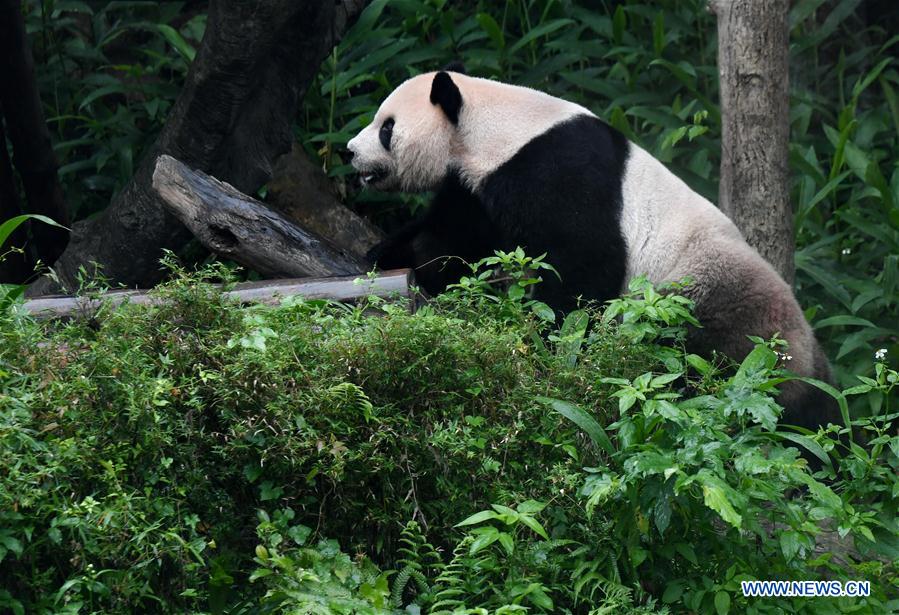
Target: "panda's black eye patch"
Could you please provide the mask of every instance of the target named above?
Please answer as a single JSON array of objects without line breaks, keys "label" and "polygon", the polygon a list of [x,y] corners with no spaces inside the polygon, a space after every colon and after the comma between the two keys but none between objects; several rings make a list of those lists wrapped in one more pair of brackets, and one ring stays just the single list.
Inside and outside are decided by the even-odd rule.
[{"label": "panda's black eye patch", "polygon": [[393,129],[395,122],[394,118],[389,118],[384,121],[379,130],[379,138],[382,145],[385,149],[389,151],[391,142]]}]

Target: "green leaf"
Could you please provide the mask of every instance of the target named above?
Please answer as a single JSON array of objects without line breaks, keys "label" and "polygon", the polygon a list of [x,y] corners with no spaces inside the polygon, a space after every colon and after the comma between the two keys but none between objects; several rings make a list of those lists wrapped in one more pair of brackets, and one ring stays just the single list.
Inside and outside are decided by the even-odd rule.
[{"label": "green leaf", "polygon": [[459,527],[478,524],[488,520],[500,519],[500,515],[490,510],[486,510],[473,514],[461,522],[457,523],[454,527]]},{"label": "green leaf", "polygon": [[506,506],[495,504],[491,504],[491,507],[495,509],[499,515],[498,519],[508,525],[516,523],[520,517],[519,513],[512,509]]},{"label": "green leaf", "polygon": [[742,517],[734,508],[728,496],[733,493],[732,488],[719,478],[706,474],[701,474],[696,476],[698,477],[702,486],[704,501],[705,505],[719,514],[724,521],[739,529],[742,523]]},{"label": "green leaf", "polygon": [[832,326],[844,326],[849,325],[871,327],[877,327],[877,325],[866,319],[849,315],[839,315],[827,318],[815,323],[814,328],[817,329]]},{"label": "green leaf", "polygon": [[794,28],[811,15],[823,4],[828,0],[800,0],[794,3],[789,15],[790,29]]},{"label": "green leaf", "polygon": [[113,84],[101,87],[94,90],[89,94],[83,98],[78,108],[79,112],[92,103],[93,101],[110,94],[125,94],[125,89],[124,85],[120,83]]},{"label": "green leaf", "polygon": [[785,558],[788,562],[793,560],[800,550],[799,536],[797,532],[790,530],[786,530],[781,533],[779,539],[781,550]]},{"label": "green leaf", "polygon": [[822,461],[825,465],[829,466],[831,462],[829,457],[821,445],[811,438],[805,435],[789,432],[777,432],[776,435],[783,439],[793,442],[803,447]]},{"label": "green leaf", "polygon": [[[829,179],[834,179],[840,172],[842,168],[849,136],[858,123],[856,119],[851,119],[846,125],[838,134],[835,149],[834,157],[831,168]],[[833,130],[829,126],[825,126],[825,131],[830,137]]]},{"label": "green leaf", "polygon": [[899,133],[899,98],[887,80],[881,76],[879,81],[889,108],[895,130]]},{"label": "green leaf", "polygon": [[615,43],[620,45],[623,39],[623,35],[627,27],[627,17],[623,5],[618,5],[613,16],[613,39]]},{"label": "green leaf", "polygon": [[25,214],[11,218],[0,224],[0,248],[4,245],[9,236],[22,224],[29,220],[36,220],[47,224],[53,226],[67,230],[71,230],[66,227],[59,224],[50,218],[42,215],[30,214]]},{"label": "green leaf", "polygon": [[816,282],[824,287],[832,297],[838,300],[847,310],[851,309],[852,298],[848,292],[840,282],[829,272],[819,267],[811,262],[811,258],[800,252],[796,256],[796,266],[810,277]]},{"label": "green leaf", "polygon": [[681,542],[675,544],[675,549],[682,557],[695,566],[699,566],[698,558],[691,544]]},{"label": "green leaf", "polygon": [[876,80],[887,66],[893,62],[893,57],[887,57],[882,60],[861,79],[857,82],[853,88],[852,96],[857,99],[864,90]]},{"label": "green leaf", "polygon": [[692,354],[687,354],[686,359],[687,363],[695,369],[702,375],[705,376],[710,374],[712,370],[711,364],[703,358],[698,355]]},{"label": "green leaf", "polygon": [[729,611],[731,603],[731,599],[729,593],[725,591],[719,591],[715,594],[714,603],[717,615],[726,615]]},{"label": "green leaf", "polygon": [[542,587],[536,584],[531,584],[534,586],[532,590],[527,593],[528,598],[533,604],[541,609],[545,612],[552,612],[554,608],[554,603],[550,597],[542,588]]},{"label": "green leaf", "polygon": [[665,494],[659,495],[653,510],[653,515],[655,523],[660,535],[664,535],[665,531],[669,527],[672,514],[669,498]]},{"label": "green leaf", "polygon": [[10,306],[16,302],[19,298],[23,296],[27,286],[23,284],[0,284],[0,312],[5,311]]},{"label": "green leaf", "polygon": [[800,205],[803,213],[803,216],[808,214],[820,201],[834,193],[836,189],[851,173],[851,171],[845,171],[831,179],[806,203]]},{"label": "green leaf", "polygon": [[[798,380],[811,385],[827,393],[836,400],[840,409],[842,419],[845,427],[849,427],[851,424],[847,403],[845,398],[842,393],[831,385],[822,381],[812,378],[791,375],[786,379],[791,380]],[[851,429],[849,435],[850,441],[852,438]]]},{"label": "green leaf", "polygon": [[546,540],[550,539],[546,531],[540,523],[534,518],[527,515],[522,515],[519,519],[521,523],[522,523],[531,529]]},{"label": "green leaf", "polygon": [[660,57],[663,52],[665,44],[664,21],[664,12],[659,12],[653,22],[653,45],[655,54]]},{"label": "green leaf", "polygon": [[59,13],[66,12],[75,12],[90,15],[94,14],[93,10],[84,2],[72,0],[57,0],[51,5],[54,9],[52,15],[53,19],[58,19]]},{"label": "green leaf", "polygon": [[746,357],[741,364],[734,378],[735,381],[739,381],[759,372],[763,370],[770,370],[776,365],[777,357],[773,350],[763,345],[757,345]]},{"label": "green leaf", "polygon": [[539,513],[548,505],[545,503],[534,500],[526,500],[516,507],[517,511],[521,514],[531,515]]},{"label": "green leaf", "polygon": [[543,321],[548,323],[552,323],[555,321],[556,315],[553,309],[543,302],[535,301],[529,305],[535,315]]},{"label": "green leaf", "polygon": [[544,397],[538,397],[537,400],[541,403],[547,405],[560,414],[574,423],[586,433],[596,445],[603,449],[609,455],[613,455],[615,450],[608,436],[602,427],[595,419],[582,409],[568,402],[552,398]]},{"label": "green leaf", "polygon": [[559,334],[560,339],[557,352],[567,366],[572,367],[576,365],[578,355],[580,351],[589,321],[588,314],[583,310],[576,310],[569,313],[564,320]]},{"label": "green leaf", "polygon": [[840,511],[843,507],[843,503],[840,497],[829,487],[807,474],[801,474],[797,477],[809,488],[809,492],[823,504],[834,511]]},{"label": "green leaf", "polygon": [[7,549],[12,552],[18,557],[22,556],[23,546],[20,540],[8,534],[0,534],[0,543]]},{"label": "green leaf", "polygon": [[565,18],[563,19],[556,19],[548,22],[529,31],[508,50],[510,55],[515,53],[529,43],[542,36],[547,35],[561,28],[571,25],[575,23],[572,19]]},{"label": "green leaf", "polygon": [[499,540],[500,534],[501,533],[494,528],[491,527],[487,528],[480,528],[486,530],[493,530],[491,531],[483,531],[472,543],[469,550],[469,554],[473,556],[480,551]]},{"label": "green leaf", "polygon": [[511,536],[508,533],[502,532],[498,536],[498,540],[505,550],[510,557],[514,551],[514,542]]},{"label": "green leaf", "polygon": [[669,604],[679,601],[683,594],[683,586],[677,581],[673,581],[668,583],[662,597],[662,602]]},{"label": "green leaf", "polygon": [[513,301],[520,301],[524,297],[525,293],[525,288],[518,284],[514,284],[509,287],[507,292],[509,299]]},{"label": "green leaf", "polygon": [[250,575],[249,580],[250,582],[254,582],[259,579],[269,576],[273,574],[273,570],[266,568],[258,568]]},{"label": "green leaf", "polygon": [[179,32],[170,26],[165,24],[156,24],[157,29],[168,42],[188,61],[192,62],[196,55],[196,51],[193,46],[188,43]]},{"label": "green leaf", "polygon": [[676,380],[682,376],[682,373],[670,373],[666,374],[662,374],[651,379],[650,388],[654,389],[659,388]]},{"label": "green leaf", "polygon": [[617,392],[621,395],[616,394],[619,398],[618,408],[619,414],[624,415],[636,403],[638,396],[633,390],[624,390]]},{"label": "green leaf", "polygon": [[496,48],[502,50],[505,46],[505,41],[503,33],[499,25],[491,15],[487,13],[478,13],[475,18],[477,22],[490,38],[496,47]]}]

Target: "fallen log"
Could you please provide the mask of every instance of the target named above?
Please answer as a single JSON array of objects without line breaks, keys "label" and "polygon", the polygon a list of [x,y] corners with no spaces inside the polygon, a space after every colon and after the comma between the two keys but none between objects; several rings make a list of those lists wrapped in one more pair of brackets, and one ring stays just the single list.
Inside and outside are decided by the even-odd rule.
[{"label": "fallen log", "polygon": [[[324,299],[342,302],[353,302],[372,296],[388,299],[403,298],[416,299],[411,289],[414,284],[411,270],[402,269],[382,272],[375,276],[354,275],[340,277],[269,280],[236,284],[232,289],[222,294],[229,299],[242,303],[278,304],[284,297],[299,296],[308,299]],[[126,302],[143,305],[159,303],[163,299],[148,290],[122,290],[109,292],[97,297],[53,296],[25,301],[23,305],[25,311],[38,318],[51,319],[93,314],[105,304],[116,307]]]},{"label": "fallen log", "polygon": [[363,273],[370,269],[370,264],[361,257],[339,248],[294,223],[262,203],[238,191],[230,185],[199,171],[193,170],[171,156],[162,155],[157,160],[152,183],[153,187],[162,199],[165,207],[183,223],[203,245],[220,256],[231,259],[268,277],[276,278],[307,277],[323,277]]}]

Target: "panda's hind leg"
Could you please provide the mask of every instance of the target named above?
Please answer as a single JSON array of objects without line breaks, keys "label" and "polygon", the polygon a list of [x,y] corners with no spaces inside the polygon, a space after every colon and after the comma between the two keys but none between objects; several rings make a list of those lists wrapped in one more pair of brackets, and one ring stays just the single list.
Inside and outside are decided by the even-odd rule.
[{"label": "panda's hind leg", "polygon": [[[770,266],[747,246],[743,249],[716,252],[716,257],[693,263],[688,274],[695,282],[683,292],[695,302],[694,314],[703,327],[689,331],[687,345],[691,352],[708,355],[711,350],[716,350],[739,362],[752,350],[753,344],[748,335],[769,339],[776,334],[789,343],[787,368],[800,376],[816,378],[833,385],[828,363],[790,288]],[[831,422],[839,422],[840,414],[835,400],[815,386],[799,381],[789,381],[780,386],[778,401],[785,409],[781,422],[814,430]]]}]

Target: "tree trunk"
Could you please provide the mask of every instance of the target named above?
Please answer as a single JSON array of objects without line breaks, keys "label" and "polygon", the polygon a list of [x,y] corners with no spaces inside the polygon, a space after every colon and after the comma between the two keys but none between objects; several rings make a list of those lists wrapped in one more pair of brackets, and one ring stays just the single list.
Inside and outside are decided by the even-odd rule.
[{"label": "tree trunk", "polygon": [[[34,61],[25,31],[21,0],[0,0],[0,100],[6,120],[6,125],[13,148],[13,161],[21,178],[27,203],[26,212],[44,215],[65,226],[70,226],[69,213],[64,201],[57,175],[58,164],[43,113],[34,71]],[[64,250],[69,239],[68,231],[48,225],[33,225],[31,229],[38,256],[47,264],[53,264]]]},{"label": "tree trunk", "polygon": [[[368,2],[364,0],[345,0],[334,2],[299,2],[295,0],[211,0],[206,32],[186,82],[156,143],[145,154],[134,177],[99,217],[76,224],[70,246],[53,267],[63,285],[72,288],[79,266],[97,262],[108,280],[130,286],[154,284],[160,277],[158,261],[163,248],[178,249],[191,237],[189,231],[165,210],[151,183],[156,158],[168,153],[190,166],[226,181],[242,192],[252,193],[270,178],[273,159],[291,148],[290,124],[297,107],[325,57]],[[56,290],[46,277],[28,291],[32,295]]]},{"label": "tree trunk", "polygon": [[789,126],[788,69],[789,51],[788,0],[711,0],[711,7],[718,16],[718,48],[722,129],[722,153],[719,207],[733,220],[749,243],[769,261],[788,283],[792,283],[794,275],[794,243],[791,206],[789,198]]},{"label": "tree trunk", "polygon": [[[26,224],[19,226],[0,248],[0,283],[10,283],[19,284],[25,281],[33,269],[33,261],[24,250],[27,241]],[[6,138],[2,118],[2,106],[0,106],[0,224],[22,213],[19,201],[7,148]],[[12,251],[13,247],[23,251]]]},{"label": "tree trunk", "polygon": [[291,152],[280,157],[275,164],[272,178],[268,183],[267,202],[302,227],[319,235],[338,247],[364,257],[372,247],[384,240],[384,235],[380,230],[340,202],[333,183],[318,166],[309,159],[300,144],[295,143]]}]

